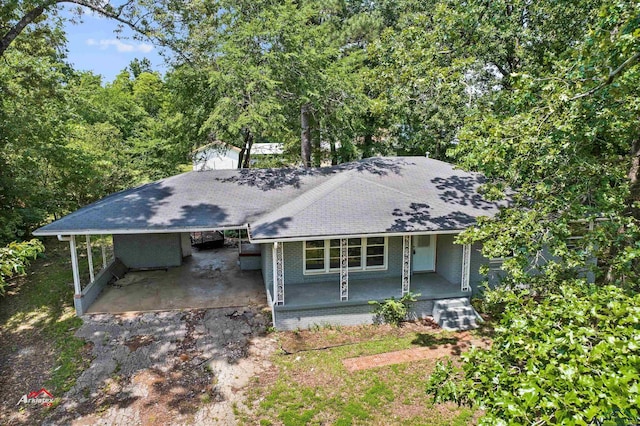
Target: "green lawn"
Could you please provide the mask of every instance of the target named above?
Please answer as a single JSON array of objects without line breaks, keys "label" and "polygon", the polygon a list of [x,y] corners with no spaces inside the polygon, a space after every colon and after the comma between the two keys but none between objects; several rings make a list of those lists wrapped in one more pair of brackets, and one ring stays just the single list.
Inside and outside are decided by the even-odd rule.
[{"label": "green lawn", "polygon": [[[387,425],[392,424],[415,425],[466,425],[475,423],[476,410],[445,404],[433,404],[430,397],[425,393],[425,385],[435,364],[435,360],[426,360],[353,372],[349,372],[342,366],[342,359],[375,354],[423,346],[425,333],[403,332],[398,335],[384,335],[374,340],[367,338],[362,341],[326,349],[302,351],[291,354],[279,353],[273,357],[274,369],[257,378],[250,388],[247,404],[248,409],[239,413],[244,424],[318,425],[322,424],[345,425]],[[318,332],[317,341],[331,340],[330,335],[349,333],[350,329],[346,327],[342,330],[325,330],[307,331],[308,335]],[[433,332],[437,335],[430,342],[448,342],[450,334]],[[276,334],[281,341],[291,339],[291,332]]]},{"label": "green lawn", "polygon": [[[77,376],[88,365],[88,360],[83,355],[85,344],[84,340],[75,337],[74,333],[83,321],[76,316],[73,304],[73,281],[71,269],[68,244],[48,238],[45,242],[46,251],[28,267],[27,275],[13,280],[5,296],[0,298],[0,331],[5,340],[12,342],[11,347],[5,349],[11,351],[19,351],[23,342],[28,342],[32,346],[37,346],[39,342],[53,349],[54,367],[50,370],[38,372],[43,379],[42,385],[56,396],[60,396],[73,385]],[[86,251],[79,249],[81,271],[87,271]],[[100,250],[96,250],[97,257]],[[85,276],[84,282],[88,281]]]}]

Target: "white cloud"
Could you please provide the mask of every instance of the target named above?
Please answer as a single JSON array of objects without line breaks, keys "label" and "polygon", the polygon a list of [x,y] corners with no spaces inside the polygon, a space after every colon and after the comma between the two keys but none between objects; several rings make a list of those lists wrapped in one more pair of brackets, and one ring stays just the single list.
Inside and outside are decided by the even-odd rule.
[{"label": "white cloud", "polygon": [[96,46],[101,50],[105,50],[112,46],[115,47],[118,52],[125,53],[137,52],[148,53],[154,49],[153,45],[146,43],[139,43],[135,44],[122,42],[121,40],[117,39],[104,39],[98,40],[90,38],[85,41],[88,46]]}]

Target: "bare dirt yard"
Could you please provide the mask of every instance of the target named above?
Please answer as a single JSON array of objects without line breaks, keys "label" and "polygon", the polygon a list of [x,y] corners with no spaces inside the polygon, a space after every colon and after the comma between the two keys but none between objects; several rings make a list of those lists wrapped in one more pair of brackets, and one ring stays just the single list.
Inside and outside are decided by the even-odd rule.
[{"label": "bare dirt yard", "polygon": [[276,347],[275,341],[264,333],[268,318],[258,307],[156,312],[122,315],[101,314],[88,317],[76,335],[91,343],[93,360],[89,367],[80,375],[75,384],[63,397],[61,402],[45,420],[45,424],[108,425],[196,424],[201,425],[235,424],[234,410],[243,404],[244,390],[250,378],[269,366],[269,359]]}]

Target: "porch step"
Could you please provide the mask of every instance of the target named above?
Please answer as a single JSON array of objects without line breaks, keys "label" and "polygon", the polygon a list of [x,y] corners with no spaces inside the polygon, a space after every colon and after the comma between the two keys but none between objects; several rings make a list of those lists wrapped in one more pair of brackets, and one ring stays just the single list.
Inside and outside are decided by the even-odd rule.
[{"label": "porch step", "polygon": [[457,298],[455,299],[445,299],[434,302],[433,319],[441,328],[448,330],[465,330],[478,327],[477,322],[482,320],[479,315],[471,305],[468,298]]}]

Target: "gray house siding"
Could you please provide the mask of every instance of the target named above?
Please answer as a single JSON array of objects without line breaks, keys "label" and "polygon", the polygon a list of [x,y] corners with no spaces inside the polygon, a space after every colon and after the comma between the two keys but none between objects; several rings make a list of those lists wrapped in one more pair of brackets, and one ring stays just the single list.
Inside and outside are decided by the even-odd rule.
[{"label": "gray house siding", "polygon": [[460,283],[462,276],[462,246],[454,243],[455,235],[442,234],[437,236],[436,251],[436,272],[451,283]]},{"label": "gray house siding", "polygon": [[180,233],[161,233],[157,234],[131,234],[113,235],[114,254],[116,258],[120,259],[128,268],[162,268],[178,266],[182,264],[182,241]]}]

